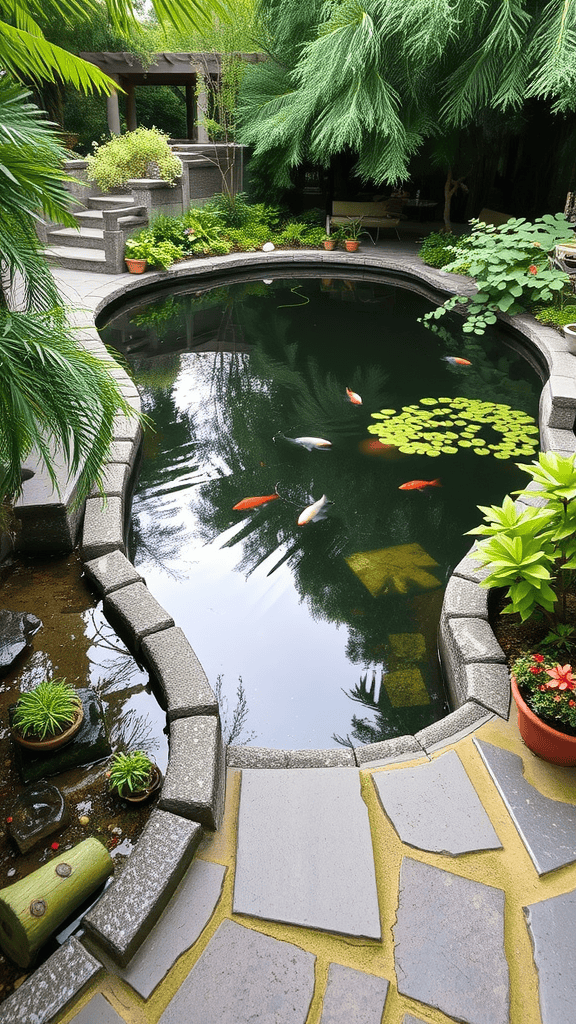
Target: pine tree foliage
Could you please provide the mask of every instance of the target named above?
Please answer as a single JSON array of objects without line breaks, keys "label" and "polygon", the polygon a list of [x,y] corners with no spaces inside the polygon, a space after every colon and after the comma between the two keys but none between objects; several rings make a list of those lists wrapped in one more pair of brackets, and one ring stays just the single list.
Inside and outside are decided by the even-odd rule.
[{"label": "pine tree foliage", "polygon": [[281,187],[289,184],[291,169],[305,160],[328,167],[333,155],[346,150],[357,156],[356,172],[365,180],[393,184],[407,177],[409,160],[427,138],[438,138],[448,131],[474,125],[487,111],[518,112],[529,97],[547,101],[553,114],[576,109],[576,0],[552,0],[544,5],[536,0],[343,0],[313,0],[305,5],[295,0],[260,0],[262,22],[268,31],[264,46],[271,57],[266,64],[251,67],[245,76],[242,99],[242,141],[253,145],[257,168]]}]

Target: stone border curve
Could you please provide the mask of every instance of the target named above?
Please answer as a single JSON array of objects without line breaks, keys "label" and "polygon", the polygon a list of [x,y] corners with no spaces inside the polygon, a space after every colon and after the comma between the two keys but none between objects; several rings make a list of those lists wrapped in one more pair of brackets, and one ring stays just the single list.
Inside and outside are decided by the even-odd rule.
[{"label": "stone border curve", "polygon": [[[80,551],[87,577],[103,598],[105,613],[158,684],[170,729],[170,756],[160,799],[123,871],[83,919],[82,943],[73,935],[2,1004],[2,1024],[20,1024],[24,1019],[49,1024],[103,967],[97,958],[99,950],[125,967],[161,913],[194,856],[205,829],[218,829],[223,811],[226,766],[240,768],[368,767],[426,756],[478,728],[492,716],[509,717],[510,689],[504,655],[488,623],[488,591],[478,585],[486,575],[467,554],[456,566],[448,582],[439,625],[439,650],[454,711],[412,736],[405,736],[351,749],[305,750],[223,747],[216,698],[186,636],[146,588],[145,581],[126,556],[124,536],[127,498],[142,434],[138,422],[119,415],[104,479],[105,505],[95,492],[87,499]],[[318,267],[340,271],[353,269],[368,279],[389,274],[392,280],[435,301],[444,294],[472,294],[476,287],[470,279],[430,268],[415,255],[389,249],[355,254],[296,250],[241,254],[183,262],[169,271],[147,273],[144,280],[123,275],[111,283],[106,295],[92,308],[93,318],[153,289],[209,279],[244,277],[243,271],[283,270],[316,277]],[[567,454],[576,453],[576,358],[568,350],[563,336],[526,315],[498,317],[517,339],[524,354],[546,379],[540,398],[541,448]],[[111,360],[94,326],[80,331],[81,342],[89,351]],[[116,363],[113,370],[129,403],[140,410],[138,391],[124,370]]]}]

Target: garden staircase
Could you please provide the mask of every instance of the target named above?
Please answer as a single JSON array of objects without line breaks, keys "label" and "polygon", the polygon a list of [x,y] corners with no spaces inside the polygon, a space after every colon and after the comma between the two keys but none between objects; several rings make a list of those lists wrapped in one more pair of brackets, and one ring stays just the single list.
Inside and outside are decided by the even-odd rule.
[{"label": "garden staircase", "polygon": [[73,228],[55,224],[46,225],[44,232],[45,255],[51,263],[76,270],[115,274],[124,271],[124,248],[127,235],[137,227],[144,227],[149,222],[146,206],[136,206],[132,194],[120,195],[104,195],[87,197],[85,208],[73,207],[71,211],[79,227]]}]

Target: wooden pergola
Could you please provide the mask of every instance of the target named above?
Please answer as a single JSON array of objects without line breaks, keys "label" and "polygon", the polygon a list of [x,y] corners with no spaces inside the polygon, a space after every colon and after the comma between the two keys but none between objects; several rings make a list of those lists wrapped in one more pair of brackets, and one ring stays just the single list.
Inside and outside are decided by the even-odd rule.
[{"label": "wooden pergola", "polygon": [[[126,118],[128,131],[136,130],[137,116],[135,97],[135,87],[145,85],[185,85],[187,132],[188,139],[198,142],[207,142],[208,138],[204,128],[196,122],[207,114],[207,94],[201,85],[207,78],[217,80],[221,73],[221,55],[213,52],[156,53],[154,62],[145,66],[133,54],[125,52],[82,52],[80,56],[98,67],[117,83],[120,89],[126,93]],[[118,95],[115,90],[107,99],[107,114],[110,133],[121,134]],[[234,55],[249,62],[257,62],[265,59],[265,55],[260,53],[240,53]]]}]

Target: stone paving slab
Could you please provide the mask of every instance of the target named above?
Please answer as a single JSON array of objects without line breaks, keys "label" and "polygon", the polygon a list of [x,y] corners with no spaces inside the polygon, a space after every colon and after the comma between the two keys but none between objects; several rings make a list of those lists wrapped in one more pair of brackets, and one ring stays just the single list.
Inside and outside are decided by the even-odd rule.
[{"label": "stone paving slab", "polygon": [[320,1024],[380,1024],[388,992],[389,984],[388,980],[337,964],[331,963],[329,969],[327,987],[323,1002],[322,1016]]},{"label": "stone paving slab", "polygon": [[222,865],[195,859],[162,915],[126,968],[116,973],[146,1000],[181,954],[194,944],[211,918],[221,894],[226,868]]},{"label": "stone paving slab", "polygon": [[102,969],[102,965],[74,938],[70,938],[51,956],[11,995],[1,1004],[0,1017],[2,1024],[47,1024],[57,1019],[56,1015],[62,1012],[66,1006]]},{"label": "stone paving slab", "polygon": [[314,990],[315,956],[291,944],[249,929],[229,920],[224,920],[196,964],[160,1018],[159,1024],[305,1024]]},{"label": "stone paving slab", "polygon": [[84,1006],[80,1012],[71,1019],[70,1024],[125,1024],[124,1018],[120,1017],[108,1001],[102,994],[98,993]]},{"label": "stone paving slab", "polygon": [[427,1024],[422,1018],[417,1018],[411,1014],[405,1014],[402,1021],[402,1024]]},{"label": "stone paving slab", "polygon": [[401,866],[399,904],[394,928],[396,969],[399,992],[467,1024],[509,1024],[509,978],[504,946],[504,891],[405,857]]},{"label": "stone paving slab", "polygon": [[474,741],[507,808],[539,875],[543,874],[576,861],[576,806],[554,800],[542,794],[524,778],[522,757],[475,737]]},{"label": "stone paving slab", "polygon": [[539,985],[539,995],[542,1024],[573,1024],[576,1020],[576,945],[574,941],[576,916],[576,890],[527,906],[524,910],[533,946],[534,958],[538,973]]},{"label": "stone paving slab", "polygon": [[422,850],[456,856],[464,853],[501,848],[501,844],[486,812],[456,752],[450,751],[434,760],[412,768],[375,773],[372,778],[383,808],[403,842]]},{"label": "stone paving slab", "polygon": [[235,913],[353,936],[380,939],[381,931],[371,837],[367,809],[361,797],[359,770],[347,768],[291,769],[244,770],[242,774],[234,900],[233,909]]}]

